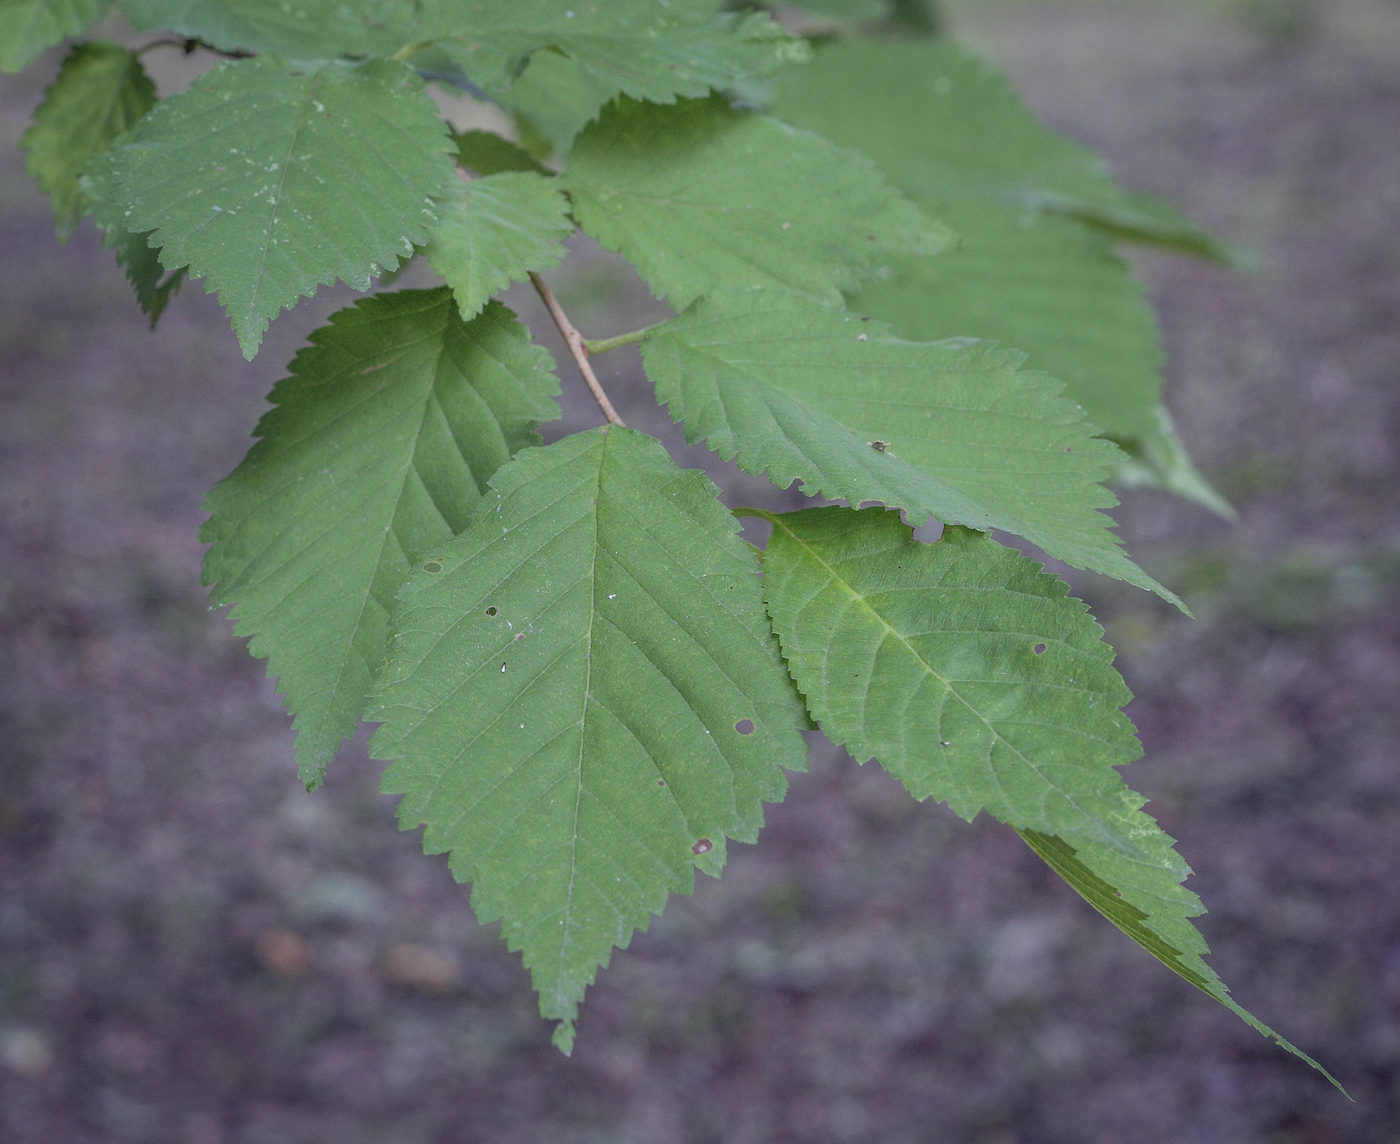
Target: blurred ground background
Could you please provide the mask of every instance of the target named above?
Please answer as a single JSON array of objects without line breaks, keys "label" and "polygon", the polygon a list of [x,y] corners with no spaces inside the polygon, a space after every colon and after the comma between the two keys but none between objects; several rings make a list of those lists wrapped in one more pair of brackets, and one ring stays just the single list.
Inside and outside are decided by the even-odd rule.
[{"label": "blurred ground background", "polygon": [[[465,892],[396,825],[359,739],[314,796],[296,787],[289,730],[270,684],[199,588],[199,499],[241,456],[268,389],[305,335],[350,296],[333,290],[278,321],[256,363],[244,363],[214,301],[188,286],[152,337],[91,228],[60,249],[15,145],[56,59],[0,86],[0,891],[0,1140],[7,1144],[659,1144],[826,1142],[885,1144],[1380,1144],[1400,1139],[1400,59],[1400,5],[1393,0],[1188,0],[1020,3],[968,0],[953,9],[961,37],[1006,67],[1049,121],[1103,150],[1130,186],[1165,194],[1259,258],[1253,276],[1159,255],[1141,258],[1171,349],[1169,401],[1203,468],[1243,510],[1236,526],[1151,493],[1132,493],[1119,516],[1132,550],[1197,609],[1191,622],[1141,593],[1082,582],[1120,652],[1148,757],[1128,774],[1195,868],[1216,965],[1244,1004],[1328,1064],[1357,1097],[1354,1105],[1150,959],[1090,911],[1005,829],[913,803],[883,775],[821,746],[755,847],[736,847],[726,877],[671,905],[590,991],[572,1060],[553,1052],[519,963],[470,915]],[[617,262],[582,253],[553,277],[589,334],[618,333],[657,311]],[[678,440],[649,400],[632,350],[600,361],[628,421]],[[681,446],[743,500],[781,495]],[[596,424],[596,412],[573,396],[564,429]]]}]

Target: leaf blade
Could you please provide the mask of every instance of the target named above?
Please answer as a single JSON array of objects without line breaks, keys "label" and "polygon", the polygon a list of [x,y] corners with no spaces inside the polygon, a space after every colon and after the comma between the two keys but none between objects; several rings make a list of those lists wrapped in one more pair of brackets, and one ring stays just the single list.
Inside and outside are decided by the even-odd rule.
[{"label": "leaf blade", "polygon": [[[398,813],[405,829],[425,823],[425,850],[451,850],[453,873],[473,883],[473,904],[482,922],[503,918],[503,934],[531,971],[544,1015],[562,1022],[558,1040],[570,1044],[578,1004],[600,965],[675,892],[690,892],[693,865],[718,874],[725,836],[752,840],[762,820],[761,803],[783,794],[782,767],[802,769],[806,747],[797,731],[804,717],[763,612],[757,562],[703,474],[679,471],[657,442],[631,431],[610,426],[524,453],[498,474],[470,529],[432,554],[431,568],[413,575],[402,594],[392,651],[370,717],[383,722],[371,745],[377,757],[393,759],[383,789],[405,795]],[[734,725],[746,717],[755,725],[747,736]]]},{"label": "leaf blade", "polygon": [[299,774],[308,786],[318,783],[342,738],[352,733],[388,641],[388,615],[414,556],[463,528],[488,479],[514,452],[539,442],[534,425],[558,415],[550,360],[505,308],[493,303],[469,325],[460,321],[450,291],[438,289],[375,296],[333,316],[292,363],[290,376],[272,391],[274,406],[257,429],[260,439],[243,463],[211,492],[204,506],[212,515],[200,536],[211,545],[203,572],[216,604],[233,604],[238,634],[251,637],[253,655],[267,656],[296,724]]},{"label": "leaf blade", "polygon": [[0,0],[0,73],[17,73],[44,51],[70,36],[78,35],[107,11],[113,0]]},{"label": "leaf blade", "polygon": [[459,197],[443,205],[440,220],[426,249],[430,266],[452,287],[464,319],[473,316],[495,293],[513,281],[524,281],[529,272],[554,267],[565,257],[562,241],[576,229],[568,214],[568,202],[559,191],[556,180],[531,172],[501,172],[465,182]]},{"label": "leaf blade", "polygon": [[1076,407],[1058,395],[1055,381],[1018,368],[1022,355],[974,342],[911,343],[892,337],[881,323],[860,321],[790,297],[759,293],[707,297],[679,317],[649,332],[642,349],[648,375],[691,441],[703,440],[750,472],[767,474],[782,487],[795,480],[831,499],[874,500],[905,509],[922,522],[927,516],[980,529],[996,528],[1024,536],[1059,558],[1175,598],[1126,558],[1103,510],[1117,502],[1099,483],[1118,450],[1097,438]]},{"label": "leaf blade", "polygon": [[[948,41],[933,39],[892,45],[850,40],[824,48],[810,66],[780,76],[773,111],[787,120],[868,154],[893,183],[960,235],[959,248],[936,260],[897,259],[889,281],[872,283],[853,299],[854,307],[891,322],[902,335],[920,340],[962,335],[989,338],[1029,353],[1032,365],[1060,378],[1100,428],[1114,437],[1133,438],[1153,432],[1162,360],[1154,320],[1126,263],[1113,252],[1112,239],[1122,237],[1219,255],[1219,245],[1165,204],[1123,192],[1097,155],[1042,126],[1005,80]],[[892,106],[917,109],[917,114],[889,115]]]},{"label": "leaf blade", "polygon": [[149,231],[167,269],[185,266],[225,303],[245,356],[252,357],[271,318],[298,299],[339,278],[363,291],[380,270],[390,268],[425,241],[437,217],[432,197],[446,192],[453,178],[449,136],[421,82],[405,65],[381,60],[300,68],[266,56],[221,64],[186,91],[163,102],[139,124],[131,142],[95,162],[89,170],[102,185],[107,213],[98,220],[136,233]]},{"label": "leaf blade", "polygon": [[135,54],[115,43],[95,42],[76,45],[68,54],[19,145],[27,154],[27,170],[53,202],[56,226],[61,239],[67,238],[92,206],[79,185],[85,164],[132,128],[156,103],[155,88]]},{"label": "leaf blade", "polygon": [[581,227],[606,247],[623,254],[636,266],[653,291],[680,310],[702,295],[721,289],[769,288],[803,294],[833,308],[842,306],[841,290],[852,289],[895,251],[933,252],[942,249],[949,235],[888,185],[867,159],[774,120],[732,109],[723,98],[713,97],[666,107],[621,100],[579,136],[562,177]]},{"label": "leaf blade", "polygon": [[1180,884],[1190,872],[1169,838],[1140,808],[1145,800],[1126,786],[1115,770],[1141,754],[1131,723],[1119,710],[1130,698],[1096,622],[1062,582],[1019,554],[967,529],[952,528],[934,545],[919,544],[893,512],[819,507],[789,514],[762,514],[775,525],[765,556],[765,596],[790,670],[826,734],[861,759],[875,757],[917,797],[945,800],[966,820],[983,811],[1006,823],[1107,918],[1165,964],[1302,1059],[1321,1067],[1239,1007],[1202,957],[1209,950],[1190,919],[1204,911],[1197,897]]}]

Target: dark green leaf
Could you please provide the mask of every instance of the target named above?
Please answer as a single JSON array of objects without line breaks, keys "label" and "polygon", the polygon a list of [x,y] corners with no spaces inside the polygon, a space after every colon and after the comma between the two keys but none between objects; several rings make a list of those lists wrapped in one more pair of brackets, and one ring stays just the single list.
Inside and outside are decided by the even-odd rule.
[{"label": "dark green leaf", "polygon": [[503,918],[503,935],[531,971],[544,1015],[561,1021],[555,1043],[568,1052],[579,1000],[601,964],[676,893],[691,891],[694,866],[718,874],[727,837],[752,841],[762,823],[762,802],[783,796],[783,769],[805,766],[804,716],[763,610],[758,562],[701,472],[678,470],[657,441],[613,426],[524,453],[497,474],[467,533],[425,554],[402,593],[390,655],[370,718],[384,721],[371,746],[377,757],[392,758],[383,789],[405,795],[398,814],[404,828],[426,823],[425,850],[451,853],[454,874],[473,883],[473,904],[482,921]]},{"label": "dark green leaf", "polygon": [[390,0],[243,0],[122,0],[122,7],[139,30],[162,30],[201,40],[224,51],[274,52],[293,59],[318,60],[347,56],[390,55],[416,39],[415,3]]},{"label": "dark green leaf", "polygon": [[115,250],[118,264],[125,268],[127,277],[135,291],[139,305],[150,320],[150,325],[153,330],[170,300],[179,289],[186,275],[186,268],[182,267],[167,273],[160,262],[159,251],[149,245],[150,232],[135,234],[116,227],[105,234],[104,245]]},{"label": "dark green leaf", "polygon": [[104,186],[101,223],[135,232],[151,231],[167,269],[188,265],[191,278],[207,277],[206,289],[219,292],[246,356],[252,357],[272,316],[337,277],[363,291],[382,268],[391,268],[427,239],[438,218],[432,196],[447,193],[454,180],[450,138],[421,82],[405,65],[376,59],[358,66],[336,63],[301,69],[269,56],[221,64],[187,91],[163,102],[137,126],[132,142],[96,160],[89,169]]},{"label": "dark green leaf", "polygon": [[252,653],[265,656],[296,719],[299,773],[308,787],[319,782],[342,737],[351,734],[387,645],[389,611],[414,557],[464,528],[491,475],[517,450],[538,442],[536,423],[558,416],[550,359],[506,309],[493,303],[471,323],[462,323],[448,289],[377,295],[333,316],[292,363],[291,376],[275,388],[256,443],[243,463],[211,492],[205,507],[212,515],[201,537],[211,544],[204,573],[216,603],[233,604],[238,633],[252,637]]},{"label": "dark green leaf", "polygon": [[791,514],[765,514],[775,525],[764,557],[765,596],[791,672],[825,734],[863,760],[874,757],[919,799],[942,799],[968,821],[983,811],[1010,825],[1105,916],[1160,960],[1285,1047],[1318,1066],[1235,1004],[1217,975],[1201,960],[1208,947],[1189,919],[1204,912],[1198,898],[1180,884],[1191,871],[1115,769],[1141,754],[1131,723],[1119,710],[1131,697],[1087,608],[1034,562],[978,533],[952,527],[932,546],[916,542],[896,514],[877,509],[819,508]]},{"label": "dark green leaf", "polygon": [[523,148],[492,132],[473,129],[455,136],[460,164],[476,175],[485,176],[511,171],[532,172],[543,175],[551,174],[548,170]]}]

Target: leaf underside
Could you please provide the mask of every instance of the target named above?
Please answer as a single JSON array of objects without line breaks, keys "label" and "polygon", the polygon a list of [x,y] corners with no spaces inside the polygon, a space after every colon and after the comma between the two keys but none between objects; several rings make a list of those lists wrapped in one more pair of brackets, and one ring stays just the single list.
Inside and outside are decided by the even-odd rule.
[{"label": "leaf underside", "polygon": [[800,479],[806,491],[857,504],[868,499],[904,509],[921,524],[930,514],[947,523],[1002,529],[1025,537],[1061,559],[1173,597],[1125,556],[1102,509],[1117,502],[1098,482],[1118,450],[1097,437],[1076,406],[1058,396],[1058,384],[1035,372],[1017,370],[1023,355],[966,339],[916,344],[892,337],[882,324],[832,312],[790,296],[758,292],[710,297],[650,333],[642,349],[648,374],[691,442],[704,440],[722,456],[783,486]]},{"label": "leaf underside", "polygon": [[459,193],[440,208],[441,218],[426,251],[431,266],[454,291],[463,318],[470,318],[497,292],[513,281],[524,281],[529,273],[557,265],[566,253],[561,241],[575,230],[568,213],[569,204],[558,189],[556,180],[531,172],[504,172],[464,182]]},{"label": "leaf underside", "polygon": [[20,145],[27,153],[27,170],[53,202],[57,232],[66,240],[92,206],[78,184],[86,163],[134,126],[156,102],[155,88],[136,56],[118,44],[99,42],[79,44],[70,51],[52,85],[48,88]]},{"label": "leaf underside", "polygon": [[0,0],[0,72],[17,73],[45,50],[57,44],[67,37],[77,35],[102,15],[111,5],[112,0]]},{"label": "leaf underside", "polygon": [[1235,1004],[1220,979],[1201,958],[1208,946],[1189,919],[1204,912],[1198,898],[1180,884],[1191,871],[1115,770],[1141,754],[1132,724],[1119,710],[1131,697],[1087,608],[1032,561],[978,533],[951,527],[934,545],[919,544],[896,514],[878,509],[819,508],[781,515],[765,514],[775,526],[764,556],[765,597],[791,673],[826,735],[861,759],[875,758],[919,799],[942,799],[968,821],[982,811],[1016,828],[1029,845],[1106,917],[1165,964],[1304,1060],[1317,1064]]},{"label": "leaf underside", "polygon": [[161,103],[138,125],[131,142],[94,162],[89,169],[103,186],[99,222],[138,233],[149,231],[167,269],[185,267],[225,304],[245,355],[252,357],[272,316],[337,277],[364,291],[374,276],[425,243],[437,217],[433,196],[446,193],[454,179],[450,138],[419,78],[405,65],[376,59],[360,65],[329,63],[305,69],[268,56],[220,64],[186,91]]},{"label": "leaf underside", "polygon": [[581,227],[604,246],[627,256],[655,292],[680,310],[702,295],[719,289],[772,288],[805,295],[835,309],[843,305],[841,293],[876,271],[897,252],[933,253],[945,246],[949,234],[888,185],[868,159],[767,117],[733,109],[721,97],[664,106],[620,100],[579,136],[562,177]]},{"label": "leaf underside", "polygon": [[538,443],[535,424],[558,416],[550,357],[504,307],[494,303],[470,323],[462,323],[449,290],[379,294],[333,316],[292,363],[291,376],[276,386],[253,448],[242,464],[209,494],[203,540],[212,543],[203,572],[216,604],[233,604],[238,633],[250,637],[253,655],[270,657],[269,674],[278,675],[287,706],[296,716],[298,767],[303,783],[318,784],[343,737],[352,733],[387,647],[389,614],[413,557],[464,528],[490,477],[515,451]]},{"label": "leaf underside", "polygon": [[694,866],[716,875],[723,864],[725,836],[752,842],[762,822],[761,802],[783,796],[783,770],[805,767],[802,706],[785,671],[763,607],[757,559],[701,472],[678,470],[658,441],[612,426],[523,453],[498,473],[466,533],[424,553],[400,597],[390,653],[368,718],[383,722],[371,745],[376,757],[392,759],[383,790],[405,795],[398,812],[405,829],[424,823],[427,852],[451,851],[453,873],[473,885],[473,904],[482,922],[503,918],[503,935],[531,971],[544,1016],[560,1020],[555,1043],[568,1052],[579,1001],[601,965],[675,893],[691,892]]},{"label": "leaf underside", "polygon": [[159,251],[149,245],[150,232],[135,234],[116,226],[105,233],[104,246],[114,250],[118,264],[125,268],[127,278],[133,287],[139,305],[150,321],[153,330],[167,306],[186,278],[186,268],[181,268],[167,273],[161,263]]}]

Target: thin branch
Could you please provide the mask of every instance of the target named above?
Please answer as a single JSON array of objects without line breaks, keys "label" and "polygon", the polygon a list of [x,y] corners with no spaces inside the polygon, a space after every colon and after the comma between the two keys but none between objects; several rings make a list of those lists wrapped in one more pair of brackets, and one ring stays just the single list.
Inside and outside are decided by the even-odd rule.
[{"label": "thin branch", "polygon": [[589,351],[585,340],[566,315],[552,291],[535,272],[529,272],[529,278],[542,299],[568,347],[595,400],[609,422],[622,427],[627,427],[615,410],[597,378],[588,359]]},{"label": "thin branch", "polygon": [[584,345],[590,356],[595,356],[612,350],[643,341],[654,326],[641,329],[609,338],[601,339],[584,339]]}]

